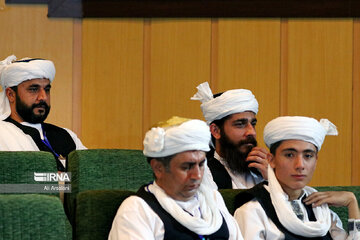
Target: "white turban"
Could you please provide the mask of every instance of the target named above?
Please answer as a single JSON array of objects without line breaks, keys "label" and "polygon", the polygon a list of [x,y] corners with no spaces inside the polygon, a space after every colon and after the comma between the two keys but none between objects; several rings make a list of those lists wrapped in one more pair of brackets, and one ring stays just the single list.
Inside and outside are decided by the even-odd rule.
[{"label": "white turban", "polygon": [[217,97],[215,99],[211,90],[208,83],[205,82],[197,86],[198,92],[190,100],[199,100],[202,102],[201,109],[206,120],[208,125],[215,120],[221,119],[231,114],[244,112],[247,111],[251,111],[257,114],[258,110],[258,103],[255,97],[250,90],[244,89],[239,89],[229,90]]},{"label": "white turban", "polygon": [[286,116],[282,117],[279,117],[272,120],[265,126],[264,131],[264,140],[269,149],[273,143],[284,140],[302,140],[313,144],[320,150],[325,137],[325,135],[337,135],[338,133],[336,126],[326,119],[322,119],[319,121],[313,118],[297,116]]},{"label": "white turban", "polygon": [[210,133],[209,128],[205,122],[200,120],[189,120],[179,125],[166,128],[156,127],[151,128],[146,134],[143,142],[144,146],[143,152],[145,156],[150,157],[164,157],[173,155],[181,152],[193,150],[209,151]]},{"label": "white turban", "polygon": [[53,82],[55,75],[55,68],[53,62],[49,60],[37,59],[32,60],[28,58],[16,61],[16,56],[12,55],[0,62],[0,83],[2,88],[2,92],[0,92],[0,119],[3,120],[7,118],[11,113],[9,102],[6,96],[5,90],[9,87],[17,86],[24,81],[39,78],[46,78]]}]

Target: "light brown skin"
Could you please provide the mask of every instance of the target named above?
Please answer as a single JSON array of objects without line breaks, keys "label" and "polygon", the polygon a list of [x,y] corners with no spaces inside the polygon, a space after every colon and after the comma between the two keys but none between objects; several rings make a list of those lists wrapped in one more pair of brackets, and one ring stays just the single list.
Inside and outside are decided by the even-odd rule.
[{"label": "light brown skin", "polygon": [[[284,140],[276,150],[275,155],[269,154],[269,164],[274,169],[276,177],[284,191],[284,192],[288,194],[290,200],[298,199],[302,193],[302,190],[311,180],[316,167],[318,156],[316,147],[311,143],[300,140]],[[349,218],[360,219],[360,213],[358,203],[354,193],[343,191],[328,191],[326,192],[316,192],[311,194],[304,200],[305,204],[312,205],[316,207],[326,203],[330,206],[335,206],[339,207],[343,206],[348,208]]]},{"label": "light brown skin", "polygon": [[[247,136],[252,135],[256,140],[256,132],[255,127],[257,122],[256,117],[254,113],[250,111],[232,114],[229,118],[225,120],[224,125],[224,131],[232,142],[236,143],[247,138]],[[265,180],[267,178],[267,174],[268,158],[267,160],[268,153],[267,149],[258,146],[253,148],[251,152],[248,155],[246,161],[253,161],[247,166],[257,168]],[[212,135],[215,139],[215,149],[217,153],[221,156],[221,146],[219,140],[221,136],[219,127],[213,123],[210,126],[210,130]],[[241,151],[243,149],[238,149]]]},{"label": "light brown skin", "polygon": [[187,201],[193,198],[201,184],[204,172],[204,166],[206,158],[205,152],[195,150],[197,151],[187,151],[176,154],[171,160],[167,169],[161,162],[153,158],[150,162],[151,166],[156,178],[156,184],[164,190],[167,195],[176,200],[183,201]]},{"label": "light brown skin", "polygon": [[[41,101],[45,101],[50,107],[50,91],[51,87],[49,79],[41,78],[36,78],[38,79],[33,79],[25,81],[21,83],[17,86],[17,93],[19,97],[26,105],[30,106],[33,104],[39,103]],[[6,88],[6,95],[9,100],[11,111],[10,117],[14,120],[18,122],[22,122],[24,121],[21,116],[17,113],[16,108],[16,95],[15,91],[10,88]],[[38,107],[33,110],[35,115],[43,115],[45,112],[44,108]]]}]

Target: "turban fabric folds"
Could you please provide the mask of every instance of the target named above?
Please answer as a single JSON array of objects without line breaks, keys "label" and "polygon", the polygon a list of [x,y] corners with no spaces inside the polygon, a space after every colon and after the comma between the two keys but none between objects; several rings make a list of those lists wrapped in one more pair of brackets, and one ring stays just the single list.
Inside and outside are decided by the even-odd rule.
[{"label": "turban fabric folds", "polygon": [[146,133],[143,143],[144,144],[144,148],[143,152],[145,156],[150,157],[163,157],[170,156],[174,154],[186,151],[194,150],[209,151],[210,133],[209,128],[205,122],[200,120],[188,120],[178,125],[165,127],[154,127]]},{"label": "turban fabric folds", "polygon": [[215,120],[221,119],[231,114],[244,112],[247,111],[251,111],[257,114],[258,110],[258,103],[255,97],[250,90],[244,89],[239,89],[229,90],[217,97],[215,99],[211,90],[208,83],[205,82],[197,86],[198,92],[190,100],[200,100],[202,104],[201,105],[201,109],[206,120],[208,125]]},{"label": "turban fabric folds", "polygon": [[298,116],[282,116],[274,119],[267,124],[264,129],[264,140],[269,149],[273,143],[284,140],[302,140],[313,144],[320,150],[323,142],[326,135],[337,135],[338,133],[335,125],[326,119],[322,119],[319,121],[313,118]]}]

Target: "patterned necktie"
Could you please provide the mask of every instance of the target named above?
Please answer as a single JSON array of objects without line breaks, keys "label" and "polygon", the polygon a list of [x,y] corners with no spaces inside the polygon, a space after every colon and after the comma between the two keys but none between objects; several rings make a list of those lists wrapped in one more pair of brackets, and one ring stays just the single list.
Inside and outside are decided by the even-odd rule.
[{"label": "patterned necktie", "polygon": [[304,216],[303,212],[302,212],[299,204],[298,201],[292,201],[290,202],[293,210],[296,215],[299,219],[303,221],[304,220]]}]

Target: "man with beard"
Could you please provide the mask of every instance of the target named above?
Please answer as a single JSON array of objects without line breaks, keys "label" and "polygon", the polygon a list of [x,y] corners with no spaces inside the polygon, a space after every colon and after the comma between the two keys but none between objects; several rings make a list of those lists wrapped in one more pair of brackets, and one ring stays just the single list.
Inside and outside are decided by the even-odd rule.
[{"label": "man with beard", "polygon": [[203,114],[210,128],[212,139],[211,143],[213,150],[207,155],[209,167],[214,181],[219,189],[243,189],[250,188],[267,178],[267,164],[268,166],[267,155],[268,151],[264,148],[257,146],[255,126],[257,122],[256,115],[258,111],[258,103],[251,91],[244,89],[239,89],[229,90],[223,93],[213,95],[213,94],[207,82],[201,84],[197,87],[198,91],[191,99],[202,101],[201,107]]},{"label": "man with beard", "polygon": [[16,61],[16,57],[13,55],[0,62],[0,83],[2,87],[2,92],[0,92],[0,117],[2,121],[0,123],[0,151],[47,151],[52,153],[56,160],[57,167],[59,171],[65,171],[66,167],[66,158],[69,153],[76,149],[86,149],[76,135],[70,130],[58,127],[44,122],[48,115],[50,110],[50,96],[51,84],[55,76],[55,68],[53,62],[48,60],[27,58]]}]

